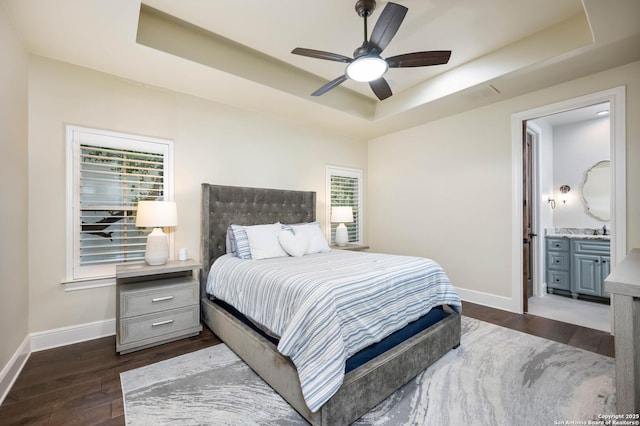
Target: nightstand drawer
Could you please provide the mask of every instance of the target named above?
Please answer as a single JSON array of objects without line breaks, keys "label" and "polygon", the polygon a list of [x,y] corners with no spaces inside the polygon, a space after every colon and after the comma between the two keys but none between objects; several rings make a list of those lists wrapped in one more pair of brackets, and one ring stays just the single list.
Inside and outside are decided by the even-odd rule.
[{"label": "nightstand drawer", "polygon": [[199,286],[197,281],[190,279],[178,278],[180,279],[167,279],[148,282],[143,285],[135,284],[123,285],[120,291],[120,318],[126,318],[143,314],[147,314],[198,304]]},{"label": "nightstand drawer", "polygon": [[199,305],[186,307],[167,311],[120,320],[120,345],[124,345],[130,343],[142,340],[151,340],[155,339],[162,340],[164,336],[179,333],[189,329],[199,328]]}]

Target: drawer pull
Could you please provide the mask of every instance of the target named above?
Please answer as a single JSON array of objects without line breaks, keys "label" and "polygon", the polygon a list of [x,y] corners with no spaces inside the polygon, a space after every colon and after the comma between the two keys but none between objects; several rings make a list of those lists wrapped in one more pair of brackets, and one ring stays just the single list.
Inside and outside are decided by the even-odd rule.
[{"label": "drawer pull", "polygon": [[168,320],[162,321],[155,323],[153,323],[152,326],[153,327],[169,324],[173,323],[175,321],[172,319]]},{"label": "drawer pull", "polygon": [[158,302],[163,301],[170,300],[174,298],[174,296],[166,296],[164,297],[153,298],[152,301],[153,302]]}]

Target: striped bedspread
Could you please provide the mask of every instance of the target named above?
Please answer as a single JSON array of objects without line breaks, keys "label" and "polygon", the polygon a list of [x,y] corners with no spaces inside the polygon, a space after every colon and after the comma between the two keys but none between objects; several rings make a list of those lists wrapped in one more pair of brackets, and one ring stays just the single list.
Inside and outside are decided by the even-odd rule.
[{"label": "striped bedspread", "polygon": [[311,411],[316,412],[342,385],[346,359],[362,349],[378,341],[428,312],[432,307],[447,304],[460,313],[461,303],[446,274],[436,262],[424,258],[335,250],[329,253],[312,254],[301,257],[286,257],[258,260],[244,260],[225,254],[212,264],[207,283],[208,293],[230,304],[248,317],[267,328],[281,338],[277,349],[291,359],[297,369],[304,398]]}]

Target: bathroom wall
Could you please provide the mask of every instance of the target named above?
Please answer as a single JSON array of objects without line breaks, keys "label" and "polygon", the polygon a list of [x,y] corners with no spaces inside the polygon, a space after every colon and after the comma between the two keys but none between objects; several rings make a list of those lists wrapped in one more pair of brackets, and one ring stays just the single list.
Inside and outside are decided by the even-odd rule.
[{"label": "bathroom wall", "polygon": [[[553,228],[602,228],[605,223],[610,228],[609,222],[596,219],[588,214],[581,194],[581,190],[586,171],[598,162],[610,159],[610,121],[608,117],[604,117],[567,125],[554,127],[553,146],[553,188],[556,201],[556,207],[553,211]],[[567,184],[571,189],[566,195],[566,204],[560,201],[559,187]]]},{"label": "bathroom wall", "polygon": [[553,210],[548,201],[550,197],[554,197],[553,165],[554,133],[553,127],[543,118],[527,121],[527,129],[535,134],[536,142],[534,152],[535,157],[534,165],[537,169],[536,183],[540,197],[537,202],[538,206],[537,211],[537,224],[540,228],[545,229],[553,227]]}]

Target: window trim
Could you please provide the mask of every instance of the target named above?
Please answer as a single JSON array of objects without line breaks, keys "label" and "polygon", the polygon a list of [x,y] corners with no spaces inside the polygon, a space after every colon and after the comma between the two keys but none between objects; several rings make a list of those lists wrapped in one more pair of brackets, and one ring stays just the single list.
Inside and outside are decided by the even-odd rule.
[{"label": "window trim", "polygon": [[[77,290],[115,285],[115,266],[112,274],[106,274],[91,276],[74,276],[76,265],[76,258],[79,248],[76,243],[76,236],[80,228],[76,212],[76,205],[79,194],[76,187],[79,171],[77,164],[79,151],[76,147],[76,142],[73,134],[82,133],[90,140],[95,140],[99,146],[99,138],[107,138],[112,139],[108,145],[121,148],[153,152],[162,152],[166,157],[166,166],[164,179],[166,183],[165,199],[174,200],[174,142],[171,140],[138,135],[70,125],[66,125],[66,205],[66,245],[65,249],[66,259],[65,279],[61,282],[66,286],[65,291]],[[174,253],[174,230],[172,229],[167,232],[169,239],[170,254]],[[118,141],[113,141],[114,137]],[[82,143],[86,142],[85,138]]]},{"label": "window trim", "polygon": [[331,212],[331,177],[334,175],[349,177],[358,179],[358,199],[359,225],[358,240],[349,242],[351,244],[363,244],[364,219],[365,215],[363,205],[363,197],[364,175],[363,171],[360,169],[331,165],[326,165],[326,184],[325,188],[326,192],[325,201],[326,206],[325,213],[325,233],[328,241],[331,245],[331,224],[330,220]]}]

